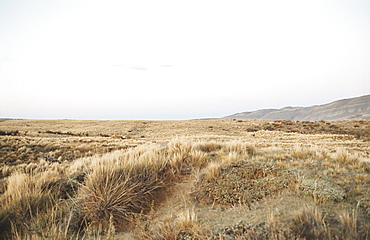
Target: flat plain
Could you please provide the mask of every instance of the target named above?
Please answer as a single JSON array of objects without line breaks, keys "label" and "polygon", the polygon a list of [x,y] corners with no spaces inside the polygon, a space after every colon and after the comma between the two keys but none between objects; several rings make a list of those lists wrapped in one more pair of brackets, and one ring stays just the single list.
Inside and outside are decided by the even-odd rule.
[{"label": "flat plain", "polygon": [[0,226],[3,231],[0,235],[3,239],[228,239],[370,239],[370,121],[279,121],[223,119],[207,119],[176,121],[157,121],[137,120],[133,121],[55,120],[29,120],[1,119],[0,127]]}]

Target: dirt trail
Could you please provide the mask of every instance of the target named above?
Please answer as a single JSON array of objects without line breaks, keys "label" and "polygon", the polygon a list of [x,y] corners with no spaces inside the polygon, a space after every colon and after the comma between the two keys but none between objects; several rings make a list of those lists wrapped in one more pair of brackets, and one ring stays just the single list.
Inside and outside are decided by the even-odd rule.
[{"label": "dirt trail", "polygon": [[193,174],[189,174],[191,175],[186,175],[182,177],[180,181],[175,183],[169,187],[164,192],[163,200],[154,213],[154,217],[158,219],[174,218],[182,211],[193,206],[193,204],[191,201],[190,193],[194,182],[196,178]]},{"label": "dirt trail", "polygon": [[[188,209],[193,207],[190,197],[190,193],[193,186],[196,177],[192,174],[182,176],[179,181],[167,186],[163,189],[158,192],[155,201],[159,204],[156,206],[154,206],[152,212],[148,213],[148,219],[140,224],[148,224],[153,226],[160,222],[173,221],[178,215],[180,213]],[[135,232],[135,227],[134,227],[126,232],[118,232],[114,239],[123,239],[127,240],[136,239],[133,232]]]}]

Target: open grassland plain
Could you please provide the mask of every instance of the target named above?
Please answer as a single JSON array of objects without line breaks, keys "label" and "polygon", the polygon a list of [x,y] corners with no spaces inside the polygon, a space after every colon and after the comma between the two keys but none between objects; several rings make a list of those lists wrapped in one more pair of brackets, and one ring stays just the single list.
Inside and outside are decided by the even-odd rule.
[{"label": "open grassland plain", "polygon": [[178,121],[88,121],[66,120],[23,120],[1,119],[0,124],[0,239],[370,239],[370,121],[309,122],[253,120],[213,119]]}]

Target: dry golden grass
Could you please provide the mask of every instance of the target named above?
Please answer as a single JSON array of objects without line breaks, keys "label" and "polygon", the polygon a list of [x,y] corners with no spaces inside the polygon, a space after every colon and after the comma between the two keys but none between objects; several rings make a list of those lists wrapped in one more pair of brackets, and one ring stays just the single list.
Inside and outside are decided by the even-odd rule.
[{"label": "dry golden grass", "polygon": [[172,121],[74,121],[2,120],[0,124],[0,131],[10,134],[0,135],[0,229],[0,239],[152,239],[365,239],[370,236],[370,168],[369,121],[318,122],[206,120]]},{"label": "dry golden grass", "polygon": [[167,161],[158,153],[154,153],[149,151],[139,155],[139,157],[133,159],[131,154],[106,158],[101,158],[93,163],[84,183],[80,188],[77,197],[82,217],[82,221],[90,225],[95,225],[99,228],[104,229],[109,229],[109,224],[112,220],[115,225],[123,224],[123,221],[131,218],[133,213],[139,213],[149,207],[154,191],[162,186],[166,176]]},{"label": "dry golden grass", "polygon": [[23,173],[15,173],[8,177],[6,183],[6,191],[1,195],[0,200],[1,211],[0,214],[0,228],[4,230],[4,234],[11,232],[18,232],[20,236],[23,236],[24,232],[31,231],[35,231],[39,230],[38,226],[42,220],[41,218],[45,216],[53,207],[61,196],[58,191],[60,187],[58,183],[61,179],[58,173],[51,170],[32,175]]},{"label": "dry golden grass", "polygon": [[210,181],[217,178],[219,176],[220,172],[221,163],[219,162],[212,162],[206,167],[204,175],[202,175],[202,178],[207,181]]},{"label": "dry golden grass", "polygon": [[325,218],[323,214],[321,209],[316,206],[311,206],[298,210],[294,216],[295,227],[294,231],[296,235],[309,239],[329,239],[332,237],[328,228],[325,222]]},{"label": "dry golden grass", "polygon": [[355,239],[359,237],[357,226],[358,216],[357,209],[353,209],[351,212],[343,210],[340,214],[339,212],[339,217],[340,223],[341,223],[344,230],[344,233],[347,238],[350,239],[350,238]]}]

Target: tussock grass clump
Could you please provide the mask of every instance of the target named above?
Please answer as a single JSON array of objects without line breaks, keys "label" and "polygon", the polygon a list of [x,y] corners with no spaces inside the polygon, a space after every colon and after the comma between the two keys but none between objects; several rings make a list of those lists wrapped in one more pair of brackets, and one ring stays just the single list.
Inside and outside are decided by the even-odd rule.
[{"label": "tussock grass clump", "polygon": [[327,160],[330,159],[330,154],[328,150],[324,148],[317,148],[316,151],[316,158],[323,160]]},{"label": "tussock grass clump", "polygon": [[205,179],[203,180],[210,181],[218,177],[221,171],[220,169],[221,165],[221,163],[219,162],[212,162],[208,164],[208,165],[205,169],[204,173],[201,177]]},{"label": "tussock grass clump", "polygon": [[190,153],[193,149],[193,145],[191,141],[184,139],[176,138],[169,142],[168,147],[168,154],[170,158],[170,162],[169,163],[171,167],[175,174],[180,173],[189,168],[189,164],[191,160],[189,154],[190,156]]},{"label": "tussock grass clump", "polygon": [[0,228],[3,230],[0,234],[0,238],[4,237],[12,231],[21,233],[32,230],[32,224],[34,219],[44,214],[55,205],[58,198],[59,191],[58,186],[59,177],[58,173],[50,171],[41,173],[35,175],[31,175],[23,173],[15,173],[8,177],[5,184],[6,189],[4,193],[0,198],[0,204],[1,208],[0,213]]},{"label": "tussock grass clump", "polygon": [[198,220],[197,216],[194,211],[194,209],[186,209],[177,214],[177,216],[171,216],[166,217],[162,222],[158,222],[149,229],[143,231],[139,231],[135,238],[136,239],[156,239],[160,240],[164,239],[173,240],[199,239],[206,239],[206,230]]},{"label": "tussock grass clump", "polygon": [[159,155],[150,152],[142,154],[139,158],[128,158],[125,154],[120,158],[109,161],[105,160],[98,161],[91,166],[91,171],[86,177],[85,182],[79,191],[77,198],[82,220],[85,224],[107,230],[112,223],[117,226],[121,226],[132,218],[132,214],[141,212],[148,208],[150,204],[155,190],[163,186],[166,175],[167,162]]},{"label": "tussock grass clump", "polygon": [[293,158],[300,159],[306,159],[310,157],[316,156],[316,149],[312,149],[312,148],[305,147],[298,145],[296,145],[290,152],[290,153]]},{"label": "tussock grass clump", "polygon": [[190,159],[190,163],[191,167],[198,169],[202,167],[207,163],[208,159],[208,155],[205,153],[201,151],[196,150],[192,150],[189,154]]},{"label": "tussock grass clump", "polygon": [[168,152],[170,156],[176,155],[180,155],[184,157],[188,155],[193,148],[193,144],[191,141],[184,138],[179,138],[177,137],[170,141],[168,145]]},{"label": "tussock grass clump", "polygon": [[344,236],[346,236],[348,240],[349,239],[356,239],[359,237],[358,226],[358,222],[357,224],[358,218],[358,214],[357,207],[355,210],[354,208],[351,212],[343,210],[344,211],[340,212],[338,216],[341,224],[344,230]]},{"label": "tussock grass clump", "polygon": [[332,153],[332,158],[336,161],[343,164],[357,164],[358,162],[358,156],[351,154],[348,151],[344,149],[338,149],[333,155]]},{"label": "tussock grass clump", "polygon": [[316,206],[312,207],[306,207],[296,212],[294,216],[293,233],[294,231],[295,235],[301,237],[305,239],[330,239],[330,232],[326,224],[324,215],[321,209]]},{"label": "tussock grass clump", "polygon": [[225,145],[225,150],[228,152],[235,152],[241,155],[246,155],[244,156],[252,155],[256,154],[256,149],[254,145],[250,144],[240,141],[231,141]]},{"label": "tussock grass clump", "polygon": [[222,160],[222,163],[228,163],[236,161],[243,159],[243,158],[239,153],[232,151],[234,152],[230,152],[225,156],[224,157]]},{"label": "tussock grass clump", "polygon": [[195,185],[197,198],[209,203],[213,203],[213,202],[224,205],[247,204],[257,201],[282,189],[287,187],[295,181],[295,177],[287,171],[278,168],[274,165],[275,164],[255,161],[242,160],[221,165],[218,170],[217,164],[215,167],[215,171],[213,168],[208,169],[216,172],[218,174],[212,174],[207,171],[200,176],[199,180]]},{"label": "tussock grass clump", "polygon": [[307,206],[296,211],[291,221],[286,223],[286,227],[290,228],[295,237],[301,239],[368,239],[370,228],[368,223],[368,219],[359,217],[358,210],[357,208],[353,209],[344,209],[338,212],[334,212],[334,210],[325,208],[318,206]]},{"label": "tussock grass clump", "polygon": [[222,145],[218,143],[214,142],[201,142],[203,143],[198,143],[195,147],[195,149],[199,149],[201,151],[208,153],[214,152],[220,150],[222,147]]},{"label": "tussock grass clump", "polygon": [[174,140],[170,141],[168,145],[168,149],[169,163],[175,175],[178,173],[183,174],[188,173],[195,169],[199,169],[205,166],[209,159],[209,155],[211,151],[215,151],[221,149],[221,145],[217,144],[213,142],[209,143],[198,143],[196,144],[191,141],[185,139],[175,138]]},{"label": "tussock grass clump", "polygon": [[186,211],[182,212],[179,213],[176,219],[177,223],[181,228],[186,229],[193,228],[195,224],[196,226],[197,220],[197,216],[194,211],[194,209],[187,209]]}]

